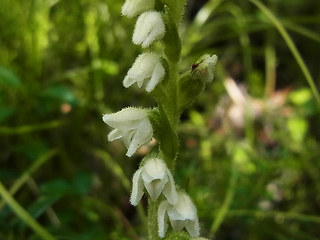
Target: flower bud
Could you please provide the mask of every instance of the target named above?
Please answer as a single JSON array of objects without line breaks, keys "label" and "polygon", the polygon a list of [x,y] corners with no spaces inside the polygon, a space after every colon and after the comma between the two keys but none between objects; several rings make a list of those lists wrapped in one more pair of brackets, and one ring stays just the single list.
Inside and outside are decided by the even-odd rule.
[{"label": "flower bud", "polygon": [[142,47],[145,48],[155,41],[160,39],[164,36],[166,29],[165,30],[165,25],[162,18],[161,13],[160,13],[156,11],[149,11],[141,14],[138,19],[135,28],[133,35],[133,43],[139,45],[140,43]]},{"label": "flower bud", "polygon": [[138,56],[135,62],[128,72],[123,82],[123,86],[127,88],[136,82],[138,84],[138,88],[142,86],[145,81],[146,83],[146,91],[151,92],[158,83],[164,78],[165,74],[165,70],[161,62],[161,56],[155,53],[143,53]]},{"label": "flower bud", "polygon": [[126,1],[122,7],[122,13],[123,15],[128,17],[132,17],[136,16],[145,11],[153,9],[155,6],[155,0],[126,0]]},{"label": "flower bud", "polygon": [[179,110],[181,111],[190,105],[195,99],[204,89],[206,83],[213,81],[214,71],[214,67],[217,61],[217,56],[215,55],[211,56],[207,54],[199,59],[196,63],[192,65],[191,71],[189,71],[182,75],[179,80],[179,89],[180,94],[179,99]]},{"label": "flower bud", "polygon": [[206,82],[210,82],[213,80],[214,74],[214,68],[216,64],[218,59],[217,55],[213,55],[211,56],[207,54],[204,54],[192,67],[192,73],[194,78],[198,78]]}]

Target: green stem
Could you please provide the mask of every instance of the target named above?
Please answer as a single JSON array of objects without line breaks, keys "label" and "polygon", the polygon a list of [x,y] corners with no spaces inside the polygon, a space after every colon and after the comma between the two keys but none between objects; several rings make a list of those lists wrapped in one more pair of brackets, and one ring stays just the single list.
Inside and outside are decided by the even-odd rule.
[{"label": "green stem", "polygon": [[216,232],[220,226],[227,215],[228,212],[233,198],[237,180],[238,174],[236,167],[235,159],[234,161],[233,159],[232,171],[230,177],[229,186],[227,192],[227,194],[224,200],[223,204],[218,213],[214,221],[211,226],[210,233],[210,239],[214,239],[213,238]]},{"label": "green stem", "polygon": [[249,0],[264,13],[274,25],[277,29],[285,41],[288,47],[296,60],[304,75],[312,91],[315,98],[319,105],[320,105],[320,95],[315,84],[313,79],[305,63],[290,36],[282,24],[272,12],[262,3],[258,0]]},{"label": "green stem", "polygon": [[58,240],[53,236],[44,228],[16,201],[5,188],[1,181],[0,182],[0,194],[7,203],[15,213],[18,217],[31,227],[37,234],[45,240]]},{"label": "green stem", "polygon": [[[276,83],[276,53],[274,48],[272,44],[270,39],[268,39],[266,48],[265,49],[265,64],[266,80],[265,93],[264,93],[267,98],[271,96],[275,89]],[[269,31],[268,37],[269,36],[272,35]]]},{"label": "green stem", "polygon": [[159,204],[159,201],[157,201],[153,202],[149,197],[148,202],[148,228],[149,240],[160,240],[159,236],[158,235],[158,229],[157,216],[157,212]]}]

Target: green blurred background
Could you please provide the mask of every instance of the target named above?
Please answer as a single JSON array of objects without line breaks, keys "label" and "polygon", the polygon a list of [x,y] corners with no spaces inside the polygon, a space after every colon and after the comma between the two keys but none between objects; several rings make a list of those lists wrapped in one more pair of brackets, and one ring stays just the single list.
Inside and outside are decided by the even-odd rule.
[{"label": "green blurred background", "polygon": [[[183,115],[179,126],[180,150],[175,176],[176,182],[191,195],[197,208],[203,235],[223,240],[293,239],[312,240],[320,239],[320,150],[319,106],[301,68],[304,63],[312,74],[311,82],[319,88],[320,78],[320,1],[288,0],[264,0],[266,5],[278,19],[278,23],[289,33],[303,60],[302,66],[292,54],[292,47],[279,28],[261,8],[249,1],[216,0],[206,1],[189,0],[181,28],[183,48],[181,70],[186,71],[203,53],[216,54],[220,57],[214,81],[191,107]],[[153,145],[143,146],[131,160],[125,156],[126,149],[121,141],[107,142],[107,135],[110,129],[102,121],[102,114],[118,111],[127,106],[153,107],[157,104],[150,95],[136,87],[125,89],[122,85],[123,78],[141,49],[130,42],[135,21],[121,16],[120,11],[124,1],[112,0],[0,0],[0,180],[17,202],[59,240],[106,240],[147,239],[144,218],[145,202],[137,209],[129,204],[131,178],[141,159]],[[0,196],[0,240],[41,239],[5,203]]]}]

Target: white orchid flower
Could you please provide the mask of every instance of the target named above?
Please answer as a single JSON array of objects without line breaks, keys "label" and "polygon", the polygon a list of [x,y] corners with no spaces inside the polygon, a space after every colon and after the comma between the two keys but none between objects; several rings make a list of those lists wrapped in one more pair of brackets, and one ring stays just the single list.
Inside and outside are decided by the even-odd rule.
[{"label": "white orchid flower", "polygon": [[159,158],[151,158],[146,161],[143,166],[139,168],[136,172],[133,177],[133,186],[130,201],[132,205],[136,206],[141,199],[144,193],[144,188],[146,189],[150,196],[153,201],[157,200],[161,193],[166,197],[167,201],[173,204],[177,202],[178,198],[175,186],[174,180],[164,161]]},{"label": "white orchid flower", "polygon": [[140,45],[144,48],[148,47],[150,44],[157,40],[161,39],[164,35],[166,30],[164,22],[163,22],[161,13],[160,13],[156,11],[149,11],[141,14],[138,19],[135,27],[132,40],[134,44]]},{"label": "white orchid flower", "polygon": [[155,53],[150,52],[144,53],[139,55],[133,65],[129,70],[123,82],[124,87],[128,88],[130,86],[135,83],[137,83],[139,88],[142,86],[145,81],[147,82],[146,87],[146,92],[151,92],[160,81],[164,78],[165,74],[165,70],[161,62],[161,56]]},{"label": "white orchid flower", "polygon": [[108,135],[108,140],[111,141],[121,138],[128,149],[126,154],[128,157],[132,156],[137,149],[142,145],[148,143],[152,139],[153,133],[153,129],[150,120],[149,121],[147,110],[143,109],[135,108],[126,108],[116,113],[108,114],[103,115],[103,121],[115,129],[111,131]]},{"label": "white orchid flower", "polygon": [[126,0],[123,6],[122,7],[122,14],[125,16],[130,17],[134,17],[145,11],[149,10],[154,9],[155,5],[155,0]]},{"label": "white orchid flower", "polygon": [[199,237],[200,233],[199,221],[198,220],[196,207],[192,202],[189,196],[186,193],[180,192],[178,194],[178,202],[174,205],[170,204],[166,199],[159,205],[158,212],[158,231],[159,237],[164,238],[168,226],[167,223],[167,219],[169,218],[172,227],[174,231],[180,231],[185,227],[191,237]]}]

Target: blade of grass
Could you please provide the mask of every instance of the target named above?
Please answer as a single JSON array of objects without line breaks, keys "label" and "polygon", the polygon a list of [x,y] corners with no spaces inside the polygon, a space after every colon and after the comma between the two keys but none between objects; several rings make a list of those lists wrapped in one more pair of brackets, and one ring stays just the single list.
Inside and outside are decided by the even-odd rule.
[{"label": "blade of grass", "polygon": [[272,95],[275,89],[276,83],[276,52],[272,43],[273,41],[273,36],[272,32],[269,31],[267,36],[267,41],[265,49],[265,77],[266,81],[265,90],[264,96],[268,98]]},{"label": "blade of grass", "polygon": [[238,176],[238,173],[236,167],[237,164],[236,163],[234,159],[232,163],[232,168],[227,193],[221,208],[219,210],[214,221],[211,226],[210,230],[210,234],[209,235],[212,240],[216,232],[220,226],[227,215],[228,212],[233,198]]},{"label": "blade of grass", "polygon": [[17,216],[33,229],[35,233],[36,233],[45,240],[58,240],[53,236],[32,217],[10,194],[0,180],[0,194],[10,207]]},{"label": "blade of grass", "polygon": [[285,41],[288,47],[296,60],[308,83],[318,104],[320,105],[320,96],[314,81],[304,61],[301,56],[292,39],[286,30],[281,23],[277,18],[271,11],[271,10],[258,0],[250,0],[255,6],[261,10],[274,25],[277,29]]},{"label": "blade of grass", "polygon": [[252,210],[232,210],[228,212],[228,216],[248,216],[261,219],[262,218],[277,218],[281,217],[285,220],[295,220],[313,223],[320,224],[320,218],[319,216],[315,216],[297,213],[291,212],[270,211]]},{"label": "blade of grass", "polygon": [[[31,175],[41,166],[46,162],[49,160],[58,153],[58,150],[56,149],[52,150],[51,150],[42,155],[25,171],[23,173],[13,184],[9,191],[10,194],[13,195],[19,190],[21,186],[27,182],[30,178]],[[2,201],[0,203],[0,210],[2,209],[6,202]]]},{"label": "blade of grass", "polygon": [[306,28],[302,26],[289,21],[290,20],[283,20],[282,22],[284,26],[288,29],[297,33],[303,36],[318,42],[320,42],[320,34],[317,33]]},{"label": "blade of grass", "polygon": [[48,129],[55,128],[59,127],[67,123],[64,121],[58,120],[54,120],[56,121],[50,121],[50,122],[33,125],[29,125],[17,127],[0,127],[0,133],[2,134],[11,135],[18,134],[16,135],[23,134]]},{"label": "blade of grass", "polygon": [[211,0],[201,8],[199,12],[197,14],[192,24],[198,28],[202,26],[207,20],[215,10],[224,0]]}]

